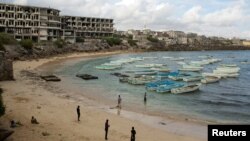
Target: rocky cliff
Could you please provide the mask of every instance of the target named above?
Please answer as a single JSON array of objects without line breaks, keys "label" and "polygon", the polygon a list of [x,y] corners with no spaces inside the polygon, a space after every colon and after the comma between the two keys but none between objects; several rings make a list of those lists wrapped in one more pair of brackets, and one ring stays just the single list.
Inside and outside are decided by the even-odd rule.
[{"label": "rocky cliff", "polygon": [[4,53],[5,52],[0,51],[0,81],[7,80],[13,80],[13,65],[11,60],[5,58]]}]

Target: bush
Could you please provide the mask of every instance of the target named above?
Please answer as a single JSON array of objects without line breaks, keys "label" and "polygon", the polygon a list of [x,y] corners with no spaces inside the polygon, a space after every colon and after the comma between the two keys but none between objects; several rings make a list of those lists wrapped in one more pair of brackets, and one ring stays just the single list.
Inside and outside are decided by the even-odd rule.
[{"label": "bush", "polygon": [[0,41],[0,51],[6,51],[2,43]]},{"label": "bush", "polygon": [[151,42],[156,42],[160,41],[156,38],[153,38],[151,35],[147,37],[147,41],[148,40]]},{"label": "bush", "polygon": [[76,40],[77,43],[81,43],[85,42],[85,39],[82,37],[77,37]]},{"label": "bush", "polygon": [[24,39],[26,40],[21,40],[20,43],[20,45],[26,49],[27,50],[32,50],[33,46],[33,41],[29,39]]},{"label": "bush", "polygon": [[128,35],[128,39],[132,39],[131,40],[133,39],[133,35]]},{"label": "bush", "polygon": [[16,44],[17,43],[15,39],[13,37],[6,33],[0,33],[0,43],[3,44]]},{"label": "bush", "polygon": [[136,44],[137,41],[136,40],[128,39],[128,42],[130,46],[137,46],[137,42]]},{"label": "bush", "polygon": [[116,45],[120,45],[122,41],[120,38],[114,37],[108,37],[110,38],[105,38],[106,42],[111,46]]},{"label": "bush", "polygon": [[3,91],[0,87],[0,117],[5,114],[5,107],[3,103],[2,94]]},{"label": "bush", "polygon": [[54,43],[56,47],[61,48],[63,48],[64,44],[66,44],[64,40],[62,39],[57,39]]}]

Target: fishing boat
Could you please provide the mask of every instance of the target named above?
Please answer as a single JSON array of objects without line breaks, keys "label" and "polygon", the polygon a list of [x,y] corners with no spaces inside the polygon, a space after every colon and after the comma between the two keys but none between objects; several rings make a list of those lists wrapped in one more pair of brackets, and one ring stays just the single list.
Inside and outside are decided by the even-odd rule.
[{"label": "fishing boat", "polygon": [[159,68],[150,68],[150,70],[152,70],[162,72],[169,72],[171,70],[168,68],[163,67]]},{"label": "fishing boat", "polygon": [[174,57],[165,56],[161,58],[168,59],[172,59]]},{"label": "fishing boat", "polygon": [[215,73],[223,73],[221,74],[226,73],[226,74],[231,73],[238,73],[240,69],[235,69],[237,68],[233,69],[234,68],[229,69],[221,68],[222,69],[216,68],[218,69],[212,71]]},{"label": "fishing boat", "polygon": [[142,65],[135,65],[135,67],[142,68],[147,68],[158,67],[162,67],[164,65],[162,64],[144,64]]},{"label": "fishing boat", "polygon": [[219,66],[226,67],[237,67],[237,65],[235,64],[222,64]]},{"label": "fishing boat", "polygon": [[181,68],[177,70],[182,71],[186,71],[191,72],[189,71],[194,72],[198,72],[202,70],[203,69],[197,68]]},{"label": "fishing boat", "polygon": [[183,77],[183,81],[187,82],[198,81],[199,81],[204,77],[200,76],[186,76],[188,77]]},{"label": "fishing boat", "polygon": [[135,85],[143,85],[147,83],[151,82],[155,80],[155,77],[147,76],[142,76],[140,77],[129,77],[128,79],[128,83]]},{"label": "fishing boat", "polygon": [[201,83],[205,83],[205,84],[218,82],[221,78],[222,77],[212,76],[208,76],[204,77],[202,80],[201,78]]},{"label": "fishing boat", "polygon": [[188,93],[191,92],[199,90],[199,89],[201,85],[202,84],[190,84],[192,85],[188,85],[183,87],[175,88],[171,89],[171,93],[176,94]]},{"label": "fishing boat", "polygon": [[171,75],[171,72],[168,76],[168,78],[172,80],[179,81],[179,80],[183,80],[183,78],[190,76],[198,76],[198,73],[190,72],[176,72],[172,73]]},{"label": "fishing boat", "polygon": [[156,71],[152,71],[150,72],[137,72],[133,74],[136,76],[149,75],[154,75],[158,73]]},{"label": "fishing boat", "polygon": [[152,82],[145,84],[146,89],[151,91],[155,91],[157,88],[158,87],[164,85],[170,85],[176,83],[176,82],[168,80],[164,80],[160,81]]},{"label": "fishing boat", "polygon": [[164,93],[169,92],[172,90],[170,89],[182,87],[184,86],[184,83],[172,83],[174,84],[164,85],[159,86],[156,88],[156,92],[160,93]]},{"label": "fishing boat", "polygon": [[180,57],[176,58],[172,58],[169,60],[174,61],[182,61],[186,58]]},{"label": "fishing boat", "polygon": [[110,70],[121,69],[121,66],[109,66],[105,65],[102,65],[94,67],[97,69],[104,70]]}]

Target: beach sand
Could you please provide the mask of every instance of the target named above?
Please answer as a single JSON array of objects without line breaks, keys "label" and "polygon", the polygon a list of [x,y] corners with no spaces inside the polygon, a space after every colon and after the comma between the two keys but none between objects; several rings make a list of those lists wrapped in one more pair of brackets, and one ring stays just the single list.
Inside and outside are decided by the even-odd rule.
[{"label": "beach sand", "polygon": [[[146,120],[151,120],[152,118],[148,116],[145,120],[135,119],[141,116],[139,115],[132,117],[131,116],[130,112],[121,111],[123,116],[118,116],[112,109],[111,112],[106,110],[105,106],[95,106],[89,101],[80,101],[72,100],[62,89],[55,86],[51,83],[47,83],[37,78],[24,73],[25,71],[40,72],[38,67],[47,63],[52,63],[61,60],[80,57],[93,57],[109,55],[121,53],[122,52],[114,52],[110,53],[84,53],[65,55],[58,57],[53,57],[48,59],[44,59],[28,61],[20,61],[14,62],[14,69],[15,81],[0,82],[0,86],[4,89],[3,97],[6,108],[6,114],[0,118],[1,127],[9,127],[9,121],[13,119],[21,122],[23,126],[12,129],[16,132],[6,141],[44,141],[42,140],[51,141],[100,141],[104,140],[104,126],[106,119],[109,119],[110,125],[109,133],[108,137],[110,141],[126,141],[130,140],[130,135],[131,127],[134,126],[137,132],[136,137],[137,141],[200,141],[207,140],[203,137],[200,137],[193,135],[175,133],[177,129],[175,128],[171,132],[150,124],[147,124]],[[174,127],[185,129],[190,127],[192,130],[191,123],[186,123],[188,124],[167,122],[165,126],[169,128]],[[81,121],[77,122],[76,108],[79,104],[81,108]],[[41,123],[36,125],[30,123],[31,117],[32,115]],[[44,134],[49,133],[45,137]]]}]

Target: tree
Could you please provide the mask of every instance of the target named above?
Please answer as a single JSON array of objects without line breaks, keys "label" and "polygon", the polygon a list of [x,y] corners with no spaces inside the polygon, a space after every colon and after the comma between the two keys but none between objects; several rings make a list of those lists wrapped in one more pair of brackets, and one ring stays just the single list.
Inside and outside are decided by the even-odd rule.
[{"label": "tree", "polygon": [[20,41],[20,45],[23,47],[27,50],[32,50],[33,46],[33,41],[29,39],[25,39]]}]

